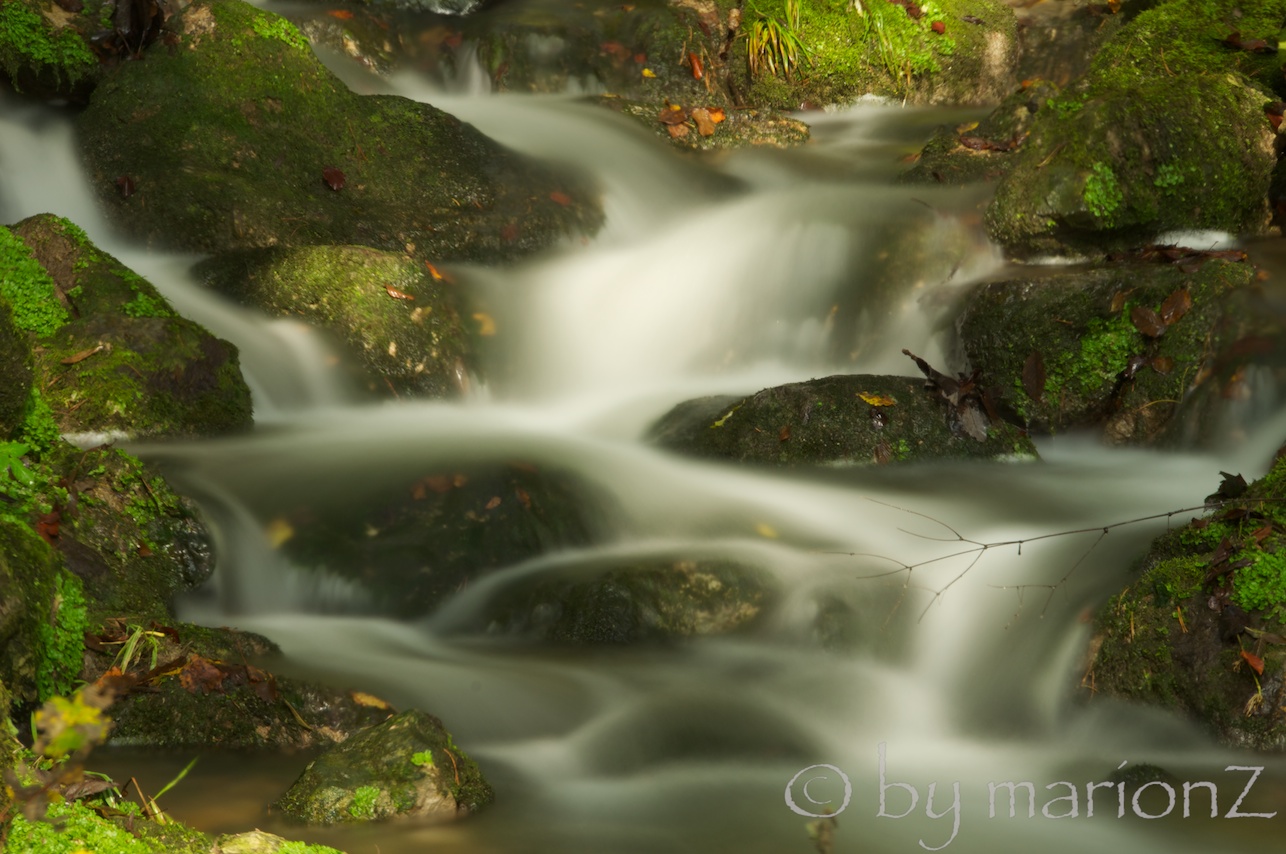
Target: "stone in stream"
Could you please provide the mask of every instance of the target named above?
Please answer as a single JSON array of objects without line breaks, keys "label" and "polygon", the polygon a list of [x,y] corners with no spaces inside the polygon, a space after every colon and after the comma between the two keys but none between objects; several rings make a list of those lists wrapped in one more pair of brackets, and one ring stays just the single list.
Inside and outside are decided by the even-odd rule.
[{"label": "stone in stream", "polygon": [[371,392],[451,397],[467,391],[468,377],[475,367],[473,340],[462,324],[458,290],[438,272],[412,260],[408,255],[358,246],[306,246],[225,253],[200,263],[194,271],[203,283],[239,301],[278,317],[299,317],[319,327],[344,344]]},{"label": "stone in stream", "polygon": [[43,407],[51,411],[60,433],[96,436],[166,437],[215,435],[245,429],[251,425],[251,395],[242,377],[236,348],[176,313],[151,284],[93,245],[82,230],[67,220],[43,213],[0,231],[1,250],[17,259],[0,297],[8,302],[33,346],[35,377]]},{"label": "stone in stream", "polygon": [[1024,418],[1032,430],[1046,434],[1088,428],[1114,444],[1211,445],[1223,435],[1222,417],[1231,401],[1253,393],[1247,370],[1256,363],[1281,370],[1281,318],[1254,285],[1255,271],[1249,263],[1176,250],[1156,249],[1146,251],[1157,260],[1127,260],[1090,267],[1035,268],[1020,277],[983,284],[966,297],[957,324],[963,357],[998,387],[1001,402]]},{"label": "stone in stream", "polygon": [[1002,420],[985,417],[986,427],[963,423],[959,411],[920,378],[867,375],[839,375],[765,389],[752,395],[708,397],[682,402],[651,427],[648,437],[661,447],[691,455],[732,461],[784,465],[864,465],[934,459],[989,459],[1036,458],[1034,446],[1023,431]]},{"label": "stone in stream", "polygon": [[777,590],[769,575],[760,569],[726,560],[642,558],[580,563],[520,579],[505,586],[487,605],[480,620],[488,633],[577,646],[615,646],[729,634],[752,628],[776,599]]},{"label": "stone in stream", "polygon": [[453,464],[410,472],[392,484],[360,483],[336,498],[310,500],[286,510],[277,522],[292,533],[281,548],[295,562],[320,572],[338,574],[361,585],[381,611],[399,617],[423,616],[435,610],[442,602],[477,579],[555,549],[587,545],[603,538],[604,518],[615,511],[611,500],[581,477],[554,467],[520,462],[495,463],[462,460]]},{"label": "stone in stream", "polygon": [[346,823],[393,818],[413,818],[443,821],[466,817],[491,803],[495,795],[475,763],[457,747],[439,719],[415,710],[402,713],[380,724],[354,734],[310,763],[300,777],[272,808],[292,818],[320,824]]},{"label": "stone in stream", "polygon": [[556,170],[508,150],[459,120],[429,105],[394,96],[354,94],[318,61],[305,38],[286,20],[237,0],[196,0],[171,20],[173,35],[151,45],[141,61],[125,63],[95,89],[89,106],[76,121],[89,181],[113,219],[130,235],[157,245],[206,252],[284,245],[356,244],[407,253],[419,260],[512,258],[598,227],[603,216],[593,191],[568,170]]}]

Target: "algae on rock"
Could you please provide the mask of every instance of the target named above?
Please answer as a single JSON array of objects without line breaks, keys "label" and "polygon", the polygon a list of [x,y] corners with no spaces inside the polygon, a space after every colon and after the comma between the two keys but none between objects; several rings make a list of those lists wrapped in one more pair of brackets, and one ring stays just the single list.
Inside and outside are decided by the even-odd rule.
[{"label": "algae on rock", "polygon": [[96,89],[89,107],[78,119],[78,131],[91,182],[114,219],[130,234],[156,244],[207,252],[284,245],[355,244],[406,252],[420,259],[503,259],[544,248],[575,233],[595,230],[602,216],[597,199],[579,178],[504,149],[472,127],[429,105],[394,96],[357,96],[321,65],[298,30],[283,19],[238,0],[198,0],[176,17],[177,43],[152,45],[142,61],[127,63]]}]

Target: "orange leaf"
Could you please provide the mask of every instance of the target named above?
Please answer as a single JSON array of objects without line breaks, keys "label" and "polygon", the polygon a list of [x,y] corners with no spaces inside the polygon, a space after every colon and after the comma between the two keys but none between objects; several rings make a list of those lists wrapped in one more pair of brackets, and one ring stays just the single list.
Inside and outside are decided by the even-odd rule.
[{"label": "orange leaf", "polygon": [[724,110],[720,107],[713,107],[706,109],[710,116],[711,121],[716,124],[723,122],[726,117]]},{"label": "orange leaf", "polygon": [[193,654],[189,658],[179,675],[180,683],[184,689],[193,694],[205,694],[214,691],[222,693],[223,672],[210,661],[199,655]]},{"label": "orange leaf", "polygon": [[325,14],[340,20],[351,20],[354,16],[353,12],[346,10],[330,10]]},{"label": "orange leaf", "polygon": [[553,191],[549,193],[549,198],[556,203],[563,206],[567,206],[573,203],[571,197],[566,194],[559,191]]},{"label": "orange leaf", "polygon": [[414,300],[414,296],[399,290],[387,284],[385,288],[389,296],[395,299],[402,300]]},{"label": "orange leaf", "polygon": [[1242,649],[1241,656],[1258,675],[1263,675],[1264,664],[1261,658]]},{"label": "orange leaf", "polygon": [[501,498],[498,496],[494,496],[489,500],[485,506],[485,509],[492,510],[500,506],[501,502]]},{"label": "orange leaf", "polygon": [[872,406],[878,407],[895,405],[897,401],[890,396],[884,395],[879,395],[868,392],[860,392],[858,396],[865,402]]},{"label": "orange leaf", "polygon": [[479,323],[478,334],[485,337],[496,335],[496,324],[493,318],[485,313],[479,312],[472,315],[473,319]]},{"label": "orange leaf", "polygon": [[702,79],[704,75],[703,68],[700,58],[694,52],[688,52],[688,60],[692,73],[693,79]]},{"label": "orange leaf", "polygon": [[429,261],[425,261],[425,265],[431,276],[434,281],[452,281],[444,274]]}]

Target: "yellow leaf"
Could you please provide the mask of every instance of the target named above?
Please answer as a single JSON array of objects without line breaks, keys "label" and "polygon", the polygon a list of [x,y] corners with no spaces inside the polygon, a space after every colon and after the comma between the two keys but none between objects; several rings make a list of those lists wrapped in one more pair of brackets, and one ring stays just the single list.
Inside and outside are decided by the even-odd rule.
[{"label": "yellow leaf", "polygon": [[895,405],[898,402],[890,396],[875,394],[868,392],[860,392],[858,396],[865,402],[872,406],[878,407]]},{"label": "yellow leaf", "polygon": [[656,74],[648,68],[644,68],[642,71],[642,76],[645,78],[655,78]]},{"label": "yellow leaf", "polygon": [[350,691],[350,696],[357,705],[382,710],[390,710],[391,706],[387,702],[380,698],[367,693],[356,691]]},{"label": "yellow leaf", "polygon": [[496,334],[496,324],[493,318],[485,313],[480,312],[472,314],[472,318],[479,324],[478,334],[482,336],[492,336]]},{"label": "yellow leaf", "polygon": [[265,533],[272,548],[275,549],[279,548],[294,536],[295,531],[288,521],[283,518],[278,517],[269,522],[265,529]]},{"label": "yellow leaf", "polygon": [[764,522],[760,522],[756,524],[756,532],[762,537],[770,539],[775,539],[779,538],[778,532],[770,525]]}]

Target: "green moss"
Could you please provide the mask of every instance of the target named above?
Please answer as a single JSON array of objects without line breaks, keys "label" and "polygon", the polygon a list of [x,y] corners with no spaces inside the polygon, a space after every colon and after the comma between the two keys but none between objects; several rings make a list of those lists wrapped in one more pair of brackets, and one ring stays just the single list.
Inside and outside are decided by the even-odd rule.
[{"label": "green moss", "polygon": [[1084,193],[1085,202],[1092,214],[1106,223],[1110,223],[1124,201],[1124,196],[1116,177],[1109,165],[1101,161],[1093,164],[1091,174],[1086,178]]},{"label": "green moss", "polygon": [[38,454],[47,451],[61,440],[61,433],[50,406],[42,395],[33,387],[30,393],[28,403],[24,413],[20,436]]},{"label": "green moss", "polygon": [[354,790],[351,802],[348,807],[348,812],[354,819],[363,820],[369,820],[375,818],[375,805],[380,796],[381,792],[378,787],[366,785]]},{"label": "green moss", "polygon": [[86,601],[80,579],[64,570],[56,576],[54,596],[49,621],[40,621],[40,657],[36,670],[36,688],[39,701],[43,701],[57,695],[69,694],[77,681],[83,666],[84,646],[84,633],[88,626]]},{"label": "green moss", "polygon": [[1232,598],[1239,606],[1248,611],[1260,611],[1270,615],[1280,621],[1286,621],[1286,550],[1275,552],[1259,552],[1253,556],[1253,564],[1237,570]]},{"label": "green moss", "polygon": [[57,29],[24,0],[8,0],[0,5],[0,66],[15,84],[24,72],[34,75],[51,74],[55,81],[74,85],[98,66],[97,61],[78,32],[69,26]]},{"label": "green moss", "polygon": [[[1114,384],[1117,376],[1126,368],[1129,357],[1140,348],[1141,337],[1128,320],[1128,308],[1106,319],[1094,318],[1088,321],[1085,333],[1080,338],[1077,351],[1060,350],[1047,356],[1045,394],[1048,399],[1057,401],[1064,386],[1073,385],[1083,395],[1092,395],[1101,391],[1105,385]],[[1021,376],[1015,380],[1021,390]]]},{"label": "green moss", "polygon": [[433,767],[434,763],[432,752],[428,750],[413,753],[411,760],[412,764],[422,767]]},{"label": "green moss", "polygon": [[[70,318],[65,308],[57,297],[55,284],[44,268],[37,262],[26,244],[7,228],[0,226],[0,297],[10,305],[15,325],[40,337],[47,337],[67,323]],[[9,4],[2,9],[8,9],[17,4]]]},{"label": "green moss", "polygon": [[260,13],[249,20],[252,30],[257,34],[263,37],[276,39],[293,48],[301,50],[310,50],[309,42],[293,24],[281,17],[264,13]]}]

